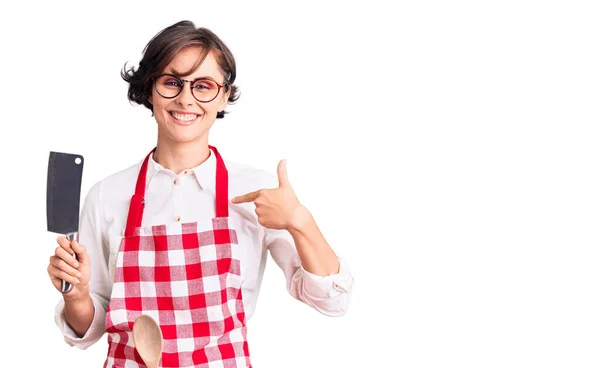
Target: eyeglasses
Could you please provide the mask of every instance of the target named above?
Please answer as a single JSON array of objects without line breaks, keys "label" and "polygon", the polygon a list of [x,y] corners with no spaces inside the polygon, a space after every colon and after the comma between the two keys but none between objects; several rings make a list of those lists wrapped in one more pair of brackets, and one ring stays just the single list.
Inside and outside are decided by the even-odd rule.
[{"label": "eyeglasses", "polygon": [[180,94],[186,81],[189,82],[192,94],[197,101],[205,103],[210,102],[216,98],[220,91],[220,89],[225,86],[218,83],[209,77],[204,77],[193,80],[193,81],[182,79],[172,74],[161,74],[153,78],[156,91],[161,96],[169,99],[174,98]]}]

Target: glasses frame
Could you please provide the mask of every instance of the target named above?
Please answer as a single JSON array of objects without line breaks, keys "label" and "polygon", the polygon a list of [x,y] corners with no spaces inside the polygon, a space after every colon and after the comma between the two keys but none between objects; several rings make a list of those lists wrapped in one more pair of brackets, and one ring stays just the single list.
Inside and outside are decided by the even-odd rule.
[{"label": "glasses frame", "polygon": [[[159,95],[164,98],[171,99],[176,98],[181,92],[185,86],[185,82],[189,82],[190,92],[196,101],[203,103],[207,103],[212,101],[217,98],[222,88],[226,87],[226,83],[222,85],[214,80],[213,78],[209,77],[203,77],[197,78],[193,80],[187,80],[180,77],[176,75],[168,73],[165,73],[152,77],[154,88]],[[199,80],[209,80],[213,82],[218,86],[218,90],[216,95],[212,99],[205,101],[198,99],[195,95],[193,91],[193,84]],[[157,80],[164,76],[168,76],[173,77],[181,82],[182,85],[177,94],[171,97],[167,97],[161,94],[158,89],[157,84]]]}]

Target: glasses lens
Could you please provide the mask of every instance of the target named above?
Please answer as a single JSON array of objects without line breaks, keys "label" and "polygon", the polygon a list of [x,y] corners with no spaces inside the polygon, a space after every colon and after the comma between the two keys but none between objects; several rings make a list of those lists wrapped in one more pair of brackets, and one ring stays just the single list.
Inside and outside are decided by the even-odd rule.
[{"label": "glasses lens", "polygon": [[219,91],[219,86],[213,81],[209,79],[200,79],[195,82],[192,87],[193,93],[196,99],[204,102],[208,102],[214,99],[217,95]]},{"label": "glasses lens", "polygon": [[164,75],[159,77],[156,81],[156,88],[158,93],[162,96],[166,98],[171,98],[177,95],[180,91],[182,87],[182,82],[174,76]]}]

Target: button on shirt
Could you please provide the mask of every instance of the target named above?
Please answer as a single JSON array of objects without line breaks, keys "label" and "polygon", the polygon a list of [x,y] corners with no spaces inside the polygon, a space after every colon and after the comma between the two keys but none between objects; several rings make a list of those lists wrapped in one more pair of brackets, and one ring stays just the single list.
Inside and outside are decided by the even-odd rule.
[{"label": "button on shirt", "polygon": [[[288,291],[292,296],[328,316],[341,316],[347,310],[354,281],[347,263],[339,256],[340,268],[337,274],[318,276],[310,273],[303,268],[292,237],[288,231],[268,229],[259,224],[253,203],[234,204],[230,203],[230,221],[237,234],[238,242],[245,250],[241,259],[241,270],[244,280],[242,292],[246,318],[250,319],[254,312],[268,253],[283,271]],[[79,338],[64,319],[64,302],[61,298],[56,308],[55,319],[68,344],[84,349],[98,341],[105,332],[105,316],[111,294],[118,250],[123,236],[131,198],[142,162],[110,176],[93,185],[85,199],[80,218],[79,241],[87,249],[91,262],[90,293],[95,309],[93,321],[85,336]],[[159,225],[177,222],[191,222],[202,221],[215,217],[215,180],[216,160],[211,150],[209,158],[200,165],[177,174],[157,163],[151,155],[147,172],[145,206],[142,226]],[[278,179],[269,172],[224,159],[229,175],[229,198],[261,189],[278,187]]]}]

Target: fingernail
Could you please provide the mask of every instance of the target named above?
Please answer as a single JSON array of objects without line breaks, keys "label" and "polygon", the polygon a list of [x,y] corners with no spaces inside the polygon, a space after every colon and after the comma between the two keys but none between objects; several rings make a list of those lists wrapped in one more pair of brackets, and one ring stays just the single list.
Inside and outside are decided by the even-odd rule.
[{"label": "fingernail", "polygon": [[79,279],[76,279],[75,284],[79,284],[80,283]]},{"label": "fingernail", "polygon": [[79,267],[79,264],[76,260],[74,263],[74,267],[77,267],[75,268]]},{"label": "fingernail", "polygon": [[76,277],[80,277],[83,275],[79,272],[78,271],[76,275],[78,276]]}]

